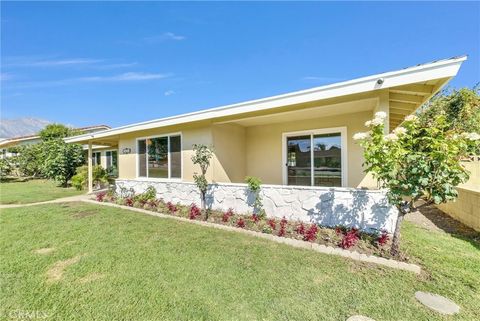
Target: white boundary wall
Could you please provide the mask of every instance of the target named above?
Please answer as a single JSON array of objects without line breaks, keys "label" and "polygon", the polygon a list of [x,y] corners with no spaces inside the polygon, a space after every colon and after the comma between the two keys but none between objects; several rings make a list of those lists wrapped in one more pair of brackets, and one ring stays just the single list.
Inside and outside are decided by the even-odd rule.
[{"label": "white boundary wall", "polygon": [[[267,216],[280,218],[284,216],[290,220],[300,220],[306,222],[313,222],[325,226],[335,226],[340,225],[350,227],[356,227],[366,231],[377,230],[385,230],[389,233],[393,233],[398,212],[395,207],[388,204],[384,191],[349,188],[308,187],[273,185],[262,185],[261,195]],[[159,181],[137,179],[131,180],[121,180],[116,180],[117,192],[120,187],[132,189],[137,193],[143,193],[148,186],[153,186],[157,191],[157,197],[165,200],[184,205],[189,205],[193,203],[200,204],[200,195],[194,183],[185,182]],[[246,214],[252,212],[253,196],[248,190],[246,184],[222,183],[210,184],[207,200],[207,207],[224,211],[231,207],[236,213]]]}]

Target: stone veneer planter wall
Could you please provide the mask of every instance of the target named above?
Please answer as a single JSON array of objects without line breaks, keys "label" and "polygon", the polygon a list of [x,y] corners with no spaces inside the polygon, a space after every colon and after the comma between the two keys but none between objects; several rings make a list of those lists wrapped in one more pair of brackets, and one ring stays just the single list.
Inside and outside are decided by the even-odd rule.
[{"label": "stone veneer planter wall", "polygon": [[[393,233],[397,216],[396,208],[388,204],[384,191],[349,188],[306,187],[273,185],[262,185],[261,195],[267,216],[279,218],[284,216],[290,220],[300,220],[306,222],[313,222],[325,226],[335,226],[339,225],[358,228],[365,231],[378,230],[385,230],[389,233]],[[195,184],[187,182],[162,181],[137,179],[133,180],[123,180],[117,179],[116,184],[117,188],[124,187],[128,189],[132,188],[137,193],[143,193],[148,186],[153,186],[157,191],[157,197],[175,203],[186,205],[193,203],[200,204],[200,195]],[[224,211],[231,208],[236,212],[243,214],[252,213],[253,195],[249,192],[246,184],[223,183],[210,184],[207,200],[207,207]]]}]

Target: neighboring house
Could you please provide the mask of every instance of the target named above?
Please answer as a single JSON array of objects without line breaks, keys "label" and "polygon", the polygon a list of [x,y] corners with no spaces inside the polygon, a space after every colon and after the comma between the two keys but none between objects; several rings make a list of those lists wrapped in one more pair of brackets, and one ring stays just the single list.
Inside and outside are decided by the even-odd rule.
[{"label": "neighboring house", "polygon": [[264,182],[262,193],[267,214],[273,216],[285,216],[330,225],[343,224],[367,229],[382,228],[392,231],[397,212],[387,204],[384,192],[361,188],[375,188],[376,184],[363,170],[362,148],[352,140],[353,134],[365,130],[364,123],[372,118],[376,111],[387,113],[386,132],[398,126],[404,119],[443,87],[455,76],[466,57],[457,57],[412,67],[291,93],[124,126],[94,133],[67,138],[66,142],[119,147],[117,186],[132,188],[139,192],[152,184],[164,200],[186,204],[199,203],[199,197],[192,176],[200,170],[191,162],[192,144],[204,144],[214,147],[214,156],[207,174],[210,183],[209,205],[214,208],[226,209],[231,207],[240,212],[251,211],[251,197],[244,183],[245,176],[257,176]]},{"label": "neighboring house", "polygon": [[[39,134],[8,138],[0,141],[0,158],[15,156],[17,152],[11,151],[16,147],[39,143],[41,140]],[[116,149],[110,146],[105,146],[97,145],[93,147],[94,151],[92,160],[94,165],[102,165],[106,169],[116,167],[117,163],[117,157],[118,153]],[[93,133],[110,129],[111,127],[104,125],[96,125],[87,127],[75,128],[83,134]],[[84,149],[88,149],[88,146],[84,146]]]}]

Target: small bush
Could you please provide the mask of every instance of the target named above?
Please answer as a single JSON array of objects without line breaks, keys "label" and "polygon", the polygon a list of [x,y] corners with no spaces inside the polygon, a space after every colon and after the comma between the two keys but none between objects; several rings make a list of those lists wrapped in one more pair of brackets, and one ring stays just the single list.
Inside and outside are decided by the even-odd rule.
[{"label": "small bush", "polygon": [[245,224],[246,225],[244,220],[243,218],[239,218],[236,224],[237,227],[241,228],[245,228]]},{"label": "small bush", "polygon": [[97,194],[96,195],[96,200],[99,202],[103,202],[105,197],[106,197],[107,193],[105,192],[101,192]]},{"label": "small bush", "polygon": [[269,219],[267,223],[272,230],[275,230],[276,228],[276,223],[275,219],[271,218],[273,219]]},{"label": "small bush", "polygon": [[133,207],[134,203],[134,199],[132,197],[129,197],[125,198],[125,205],[128,206]]},{"label": "small bush", "polygon": [[388,242],[389,238],[388,233],[386,231],[382,231],[382,233],[378,236],[377,241],[377,243],[381,246],[385,245]]},{"label": "small bush", "polygon": [[222,221],[224,222],[228,222],[233,215],[234,215],[232,207],[231,209],[230,207],[227,211],[222,214]]},{"label": "small bush", "polygon": [[201,216],[201,210],[196,205],[192,203],[189,210],[189,218],[192,220],[196,219],[199,216]]},{"label": "small bush", "polygon": [[295,230],[298,234],[303,235],[305,234],[305,227],[303,223],[300,223],[296,228]]},{"label": "small bush", "polygon": [[168,211],[173,214],[175,214],[178,210],[177,206],[171,202],[170,201],[166,203]]},{"label": "small bush", "polygon": [[[81,166],[76,169],[76,174],[71,178],[71,182],[72,186],[79,190],[85,190],[88,186],[88,166]],[[93,182],[94,187],[99,188],[103,184],[108,184],[108,175],[106,171],[99,165],[97,165],[92,168]]]},{"label": "small bush", "polygon": [[349,230],[344,234],[343,233],[343,237],[339,245],[341,247],[344,249],[347,249],[355,245],[358,241],[360,237],[359,238],[359,234],[358,229],[354,228],[353,228]]},{"label": "small bush", "polygon": [[316,224],[312,224],[304,233],[303,241],[304,240],[305,241],[313,242],[316,240],[318,231],[319,230],[317,225]]}]

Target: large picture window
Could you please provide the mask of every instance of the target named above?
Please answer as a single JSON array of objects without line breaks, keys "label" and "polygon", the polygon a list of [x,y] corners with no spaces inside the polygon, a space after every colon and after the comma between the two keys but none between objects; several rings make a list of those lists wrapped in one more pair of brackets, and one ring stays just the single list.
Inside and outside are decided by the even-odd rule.
[{"label": "large picture window", "polygon": [[181,158],[181,135],[169,135],[167,136],[152,137],[138,140],[138,144],[137,148],[138,152],[138,177],[157,178],[181,178],[182,159]]},{"label": "large picture window", "polygon": [[345,136],[343,127],[338,129],[321,130],[284,134],[286,166],[284,183],[288,185],[313,186],[340,187],[346,185],[345,180],[345,153],[346,145],[343,141]]}]

